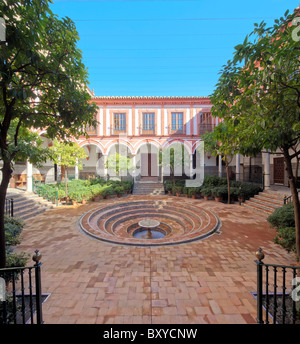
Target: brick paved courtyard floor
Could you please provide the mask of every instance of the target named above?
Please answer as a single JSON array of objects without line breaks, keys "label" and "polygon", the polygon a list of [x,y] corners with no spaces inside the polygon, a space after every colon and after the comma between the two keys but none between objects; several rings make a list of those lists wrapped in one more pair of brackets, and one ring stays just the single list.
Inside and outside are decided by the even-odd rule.
[{"label": "brick paved courtyard floor", "polygon": [[[195,202],[219,215],[222,222],[221,234],[216,234],[203,240],[174,246],[152,247],[122,246],[98,241],[81,232],[77,226],[78,217],[98,204],[93,202],[85,205],[55,208],[37,216],[32,220],[28,220],[22,234],[23,241],[17,249],[33,254],[34,249],[39,249],[42,255],[42,292],[51,294],[43,306],[43,316],[46,324],[170,324],[247,324],[255,323],[256,313],[256,301],[251,292],[256,292],[256,276],[255,253],[258,247],[262,247],[266,255],[265,262],[291,265],[295,264],[294,256],[272,242],[276,231],[270,228],[266,220],[266,215],[238,205],[229,205],[212,201],[195,200],[181,198],[183,202]],[[127,196],[124,200],[145,200],[145,196]],[[171,196],[161,196],[160,199],[171,199]]]}]

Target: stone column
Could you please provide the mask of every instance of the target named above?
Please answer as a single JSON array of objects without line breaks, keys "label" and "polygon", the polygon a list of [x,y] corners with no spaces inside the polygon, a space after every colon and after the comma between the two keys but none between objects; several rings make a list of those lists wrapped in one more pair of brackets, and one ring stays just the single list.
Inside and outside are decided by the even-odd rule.
[{"label": "stone column", "polygon": [[77,162],[75,166],[75,179],[79,179],[79,172],[78,163],[78,159]]},{"label": "stone column", "polygon": [[264,153],[264,189],[270,189],[270,153],[266,152],[268,153]]},{"label": "stone column", "polygon": [[33,181],[32,179],[33,175],[32,171],[33,173],[33,166],[27,159],[27,184],[26,188],[28,192],[32,192],[33,190]]},{"label": "stone column", "polygon": [[193,166],[193,154],[190,154],[189,157],[189,173],[190,179],[192,179],[194,171]]},{"label": "stone column", "polygon": [[219,176],[221,179],[222,175],[222,156],[220,155],[218,155],[219,161],[219,168],[218,173],[219,171]]},{"label": "stone column", "polygon": [[236,154],[236,181],[240,181],[240,154]]},{"label": "stone column", "polygon": [[108,176],[108,170],[106,166],[107,162],[108,155],[107,157],[107,155],[103,155],[104,169],[104,179],[107,180]]},{"label": "stone column", "polygon": [[133,155],[132,158],[132,166],[133,168],[132,173],[131,173],[135,183],[136,179],[136,155]]}]

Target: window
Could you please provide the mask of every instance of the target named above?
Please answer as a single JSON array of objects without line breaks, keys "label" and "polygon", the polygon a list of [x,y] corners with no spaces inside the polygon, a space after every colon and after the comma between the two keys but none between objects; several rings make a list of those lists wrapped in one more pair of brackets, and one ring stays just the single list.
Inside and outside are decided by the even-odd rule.
[{"label": "window", "polygon": [[121,131],[124,132],[126,131],[126,127],[125,114],[117,113],[116,113],[114,115],[114,131],[117,132]]},{"label": "window", "polygon": [[183,114],[182,112],[180,113],[172,113],[172,131],[182,131],[183,129]]},{"label": "window", "polygon": [[154,131],[154,113],[143,113],[143,131]]}]

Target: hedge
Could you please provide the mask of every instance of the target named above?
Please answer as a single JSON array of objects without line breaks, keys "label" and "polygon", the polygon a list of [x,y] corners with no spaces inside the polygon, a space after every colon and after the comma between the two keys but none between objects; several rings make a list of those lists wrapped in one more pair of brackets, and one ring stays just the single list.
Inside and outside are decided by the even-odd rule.
[{"label": "hedge", "polygon": [[277,244],[281,246],[289,252],[291,251],[296,253],[296,239],[295,220],[293,203],[288,203],[282,207],[275,210],[267,219],[271,226],[276,229],[276,235],[273,240]]},{"label": "hedge", "polygon": [[[97,178],[87,180],[75,179],[68,182],[68,196],[70,201],[82,202],[84,200],[88,201],[97,196],[105,197],[109,195],[121,195],[125,193],[130,193],[133,185],[131,181],[117,181],[111,180],[107,182],[104,179]],[[41,196],[48,199],[52,199],[58,196],[58,200],[66,197],[65,192],[65,184],[66,183],[62,182],[55,185],[41,185],[37,188],[36,192]]]}]

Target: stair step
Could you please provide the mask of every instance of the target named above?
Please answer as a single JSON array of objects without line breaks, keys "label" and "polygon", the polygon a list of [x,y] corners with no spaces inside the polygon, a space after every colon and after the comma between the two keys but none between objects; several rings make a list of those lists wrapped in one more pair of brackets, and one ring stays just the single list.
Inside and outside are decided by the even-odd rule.
[{"label": "stair step", "polygon": [[255,195],[254,198],[262,201],[268,202],[281,206],[284,204],[283,199],[279,199],[268,197],[263,194],[258,194],[260,195]]},{"label": "stair step", "polygon": [[268,201],[267,199],[267,201],[264,199],[253,197],[255,198],[251,198],[251,202],[252,201],[259,204],[272,207],[273,208],[278,208],[283,206],[283,203],[277,203],[272,201]]},{"label": "stair step", "polygon": [[269,210],[259,207],[257,207],[253,205],[245,203],[243,203],[243,206],[253,209],[257,211],[265,213],[270,215],[271,213],[272,215],[273,211]]},{"label": "stair step", "polygon": [[50,202],[35,194],[24,191],[18,193],[14,192],[7,192],[7,198],[13,198],[14,202],[14,215],[19,217],[24,220],[30,218],[34,216],[42,213],[54,207],[54,203]]},{"label": "stair step", "polygon": [[272,212],[277,208],[275,207],[274,207],[267,205],[262,204],[251,200],[248,200],[243,204],[248,205],[253,206],[253,207],[262,209]]}]

